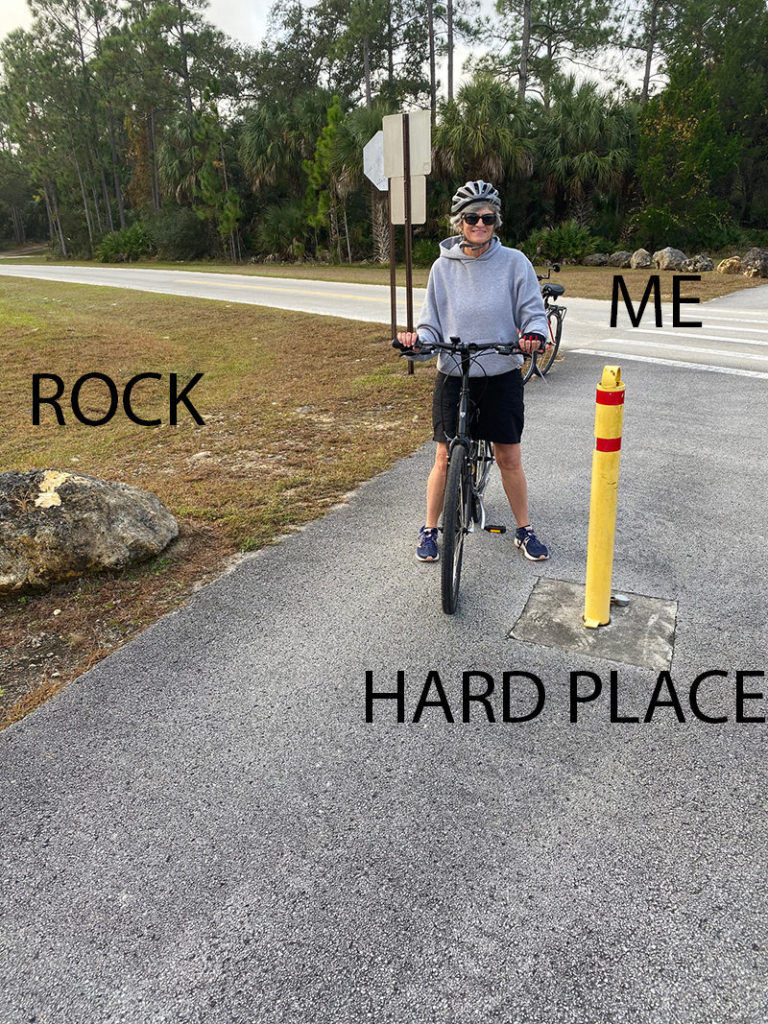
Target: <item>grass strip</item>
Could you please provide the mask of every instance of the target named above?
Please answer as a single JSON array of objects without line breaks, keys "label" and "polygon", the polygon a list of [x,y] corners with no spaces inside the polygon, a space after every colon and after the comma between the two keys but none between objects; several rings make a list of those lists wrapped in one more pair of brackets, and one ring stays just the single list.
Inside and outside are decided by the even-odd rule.
[{"label": "grass strip", "polygon": [[[0,447],[3,469],[55,468],[130,483],[157,494],[181,523],[181,538],[156,560],[122,573],[102,574],[57,586],[46,592],[0,599],[0,724],[12,723],[111,650],[187,598],[196,586],[220,572],[227,559],[257,548],[319,516],[357,486],[418,446],[431,433],[427,412],[434,368],[421,366],[411,378],[389,347],[386,327],[251,306],[94,287],[0,278],[0,341],[4,370],[0,380]],[[40,427],[31,425],[32,373],[57,374],[67,384],[66,396],[77,378],[92,371],[108,375],[120,387],[138,372],[162,373],[164,386],[153,380],[136,386],[133,405],[144,419],[162,418],[162,427],[135,426],[121,412],[105,425],[91,428],[68,415],[66,427],[57,425],[53,411],[43,406]],[[173,371],[184,382],[200,371],[205,375],[191,394],[205,426],[182,414],[176,427],[168,425],[168,375]],[[82,408],[94,420],[105,411],[107,390],[98,384],[82,388]]]}]

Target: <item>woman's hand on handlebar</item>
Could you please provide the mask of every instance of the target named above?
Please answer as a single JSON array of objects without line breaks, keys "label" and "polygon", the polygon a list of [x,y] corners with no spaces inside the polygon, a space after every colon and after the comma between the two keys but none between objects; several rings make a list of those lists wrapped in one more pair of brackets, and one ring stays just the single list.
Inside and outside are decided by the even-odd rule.
[{"label": "woman's hand on handlebar", "polygon": [[537,333],[531,333],[519,336],[517,344],[522,351],[528,354],[544,350],[546,339],[541,335]]},{"label": "woman's hand on handlebar", "polygon": [[407,331],[403,332],[397,332],[397,339],[399,343],[407,348],[411,348],[416,347],[419,339],[416,332],[410,332]]}]

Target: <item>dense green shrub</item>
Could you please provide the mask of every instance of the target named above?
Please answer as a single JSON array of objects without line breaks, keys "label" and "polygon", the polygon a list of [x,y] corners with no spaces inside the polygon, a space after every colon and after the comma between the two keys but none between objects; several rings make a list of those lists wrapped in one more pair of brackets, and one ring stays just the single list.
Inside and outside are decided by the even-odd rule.
[{"label": "dense green shrub", "polygon": [[431,267],[439,255],[439,243],[429,239],[420,239],[412,245],[412,262],[414,266],[425,267]]},{"label": "dense green shrub", "polygon": [[637,231],[649,240],[652,248],[670,245],[682,248],[715,246],[727,236],[731,217],[728,199],[741,154],[741,141],[723,122],[720,100],[712,84],[693,58],[689,57],[676,66],[667,89],[649,101],[640,118],[638,178],[644,195],[644,202],[634,221]]},{"label": "dense green shrub", "polygon": [[544,228],[532,232],[520,247],[533,262],[542,261],[576,262],[595,251],[595,240],[588,229],[580,225],[574,220],[569,220],[553,228]]},{"label": "dense green shrub", "polygon": [[302,204],[296,201],[270,204],[264,209],[255,226],[254,241],[258,252],[267,255],[274,255],[284,258],[292,258],[300,253],[302,257],[305,252],[305,219]]},{"label": "dense green shrub", "polygon": [[200,218],[194,210],[188,207],[169,207],[154,215],[148,224],[160,258],[171,261],[199,259],[212,254],[212,242],[210,226]]},{"label": "dense green shrub", "polygon": [[129,227],[121,230],[111,232],[104,236],[96,248],[95,255],[98,260],[105,263],[130,262],[150,254],[154,249],[152,240],[143,223],[138,221]]}]

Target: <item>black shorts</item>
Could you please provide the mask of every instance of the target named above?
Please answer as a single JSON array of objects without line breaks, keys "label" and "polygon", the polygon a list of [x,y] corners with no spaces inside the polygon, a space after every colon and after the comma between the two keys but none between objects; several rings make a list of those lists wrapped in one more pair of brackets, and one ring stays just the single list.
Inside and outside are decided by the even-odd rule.
[{"label": "black shorts", "polygon": [[[524,424],[524,386],[521,370],[517,369],[500,375],[470,377],[470,434],[475,438],[501,443],[515,444],[520,442]],[[456,436],[461,377],[448,375],[438,372],[433,393],[433,437],[435,441],[445,442]]]}]

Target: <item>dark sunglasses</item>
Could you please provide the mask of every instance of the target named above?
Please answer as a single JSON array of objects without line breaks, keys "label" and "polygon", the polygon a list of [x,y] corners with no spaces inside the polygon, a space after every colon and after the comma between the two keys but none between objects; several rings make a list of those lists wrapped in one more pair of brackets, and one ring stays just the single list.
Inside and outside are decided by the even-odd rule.
[{"label": "dark sunglasses", "polygon": [[490,226],[495,224],[495,214],[492,213],[488,214],[479,215],[475,213],[462,214],[462,219],[471,226],[476,226],[481,219],[484,226]]}]

